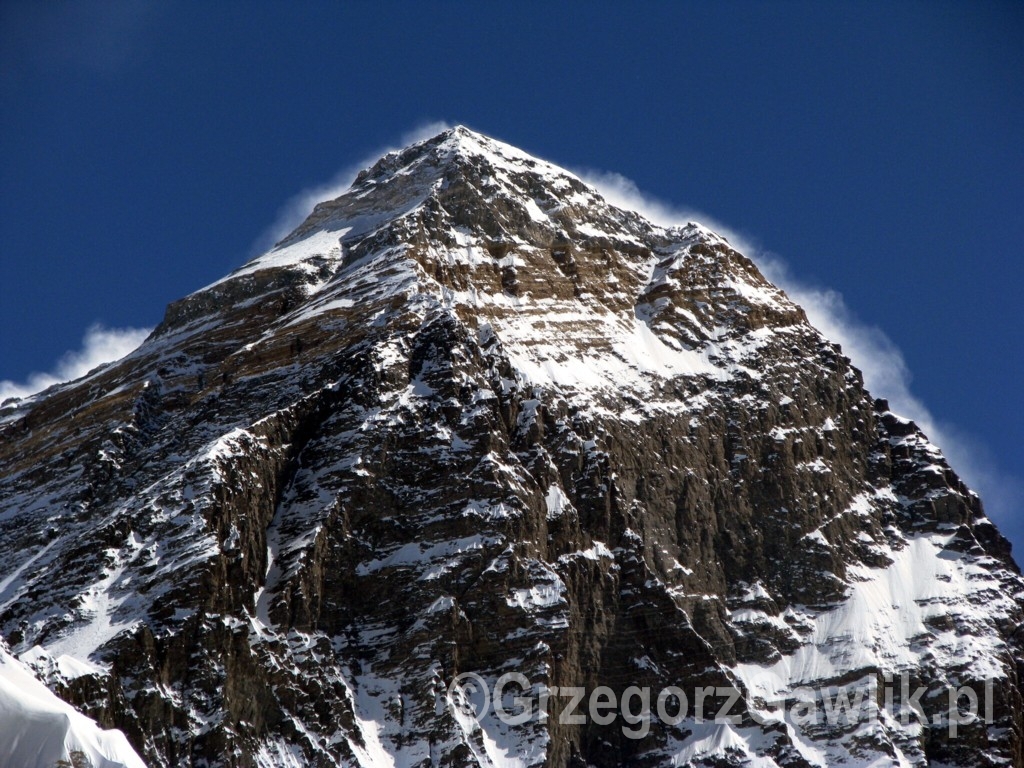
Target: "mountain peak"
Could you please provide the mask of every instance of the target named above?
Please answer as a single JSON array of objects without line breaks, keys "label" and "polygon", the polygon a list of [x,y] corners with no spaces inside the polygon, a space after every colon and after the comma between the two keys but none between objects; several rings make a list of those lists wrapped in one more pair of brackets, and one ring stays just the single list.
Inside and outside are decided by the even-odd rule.
[{"label": "mountain peak", "polygon": [[[55,689],[127,735],[149,764],[306,765],[596,766],[893,764],[1021,765],[1024,584],[1003,539],[934,445],[865,390],[860,373],[746,257],[701,227],[664,228],[610,204],[576,177],[507,145],[459,126],[380,159],[338,197],[320,204],[292,236],[227,278],[172,305],[162,326],[132,356],[0,411],[0,628],[12,652]],[[505,697],[609,685],[627,713],[634,693],[719,691],[712,713],[735,704],[726,722],[662,716],[627,738],[623,720],[573,724],[540,710],[526,722],[457,706],[515,672],[527,680]],[[882,702],[911,679],[929,692],[865,721],[829,718],[832,701]],[[967,687],[993,711],[959,720],[962,740],[951,737],[948,693]],[[789,706],[820,703],[812,721]]]},{"label": "mountain peak", "polygon": [[457,125],[444,129],[435,136],[434,139],[439,139],[443,142],[452,142],[458,145],[464,145],[468,147],[475,145],[479,147],[480,145],[488,143],[502,143],[481,132],[473,130],[462,124]]},{"label": "mountain peak", "polygon": [[279,265],[283,262],[281,251],[322,232],[342,232],[347,242],[439,205],[448,213],[473,211],[475,216],[504,207],[517,209],[484,226],[490,236],[511,239],[530,236],[527,231],[538,227],[550,229],[550,238],[558,237],[557,230],[570,219],[587,218],[598,230],[651,229],[635,212],[615,212],[596,190],[570,172],[515,147],[460,125],[448,128],[431,137],[386,154],[356,176],[350,187],[337,197],[318,203],[308,217],[268,253],[244,266],[233,275],[248,274],[269,264]]},{"label": "mountain peak", "polygon": [[[678,289],[681,274],[703,259],[718,273],[731,275],[729,294],[736,293],[738,314],[721,306],[734,323],[764,323],[768,317],[782,323],[803,321],[804,314],[723,239],[698,224],[669,229],[655,225],[636,212],[611,206],[596,190],[571,173],[508,144],[458,125],[400,150],[389,152],[358,175],[342,195],[319,203],[300,226],[268,252],[173,308],[168,318],[193,318],[195,307],[213,307],[229,294],[244,302],[273,285],[303,286],[294,301],[326,307],[345,293],[354,270],[393,272],[399,263],[412,270],[408,281],[380,280],[378,294],[396,302],[416,285],[421,294],[448,294],[447,302],[475,305],[481,323],[495,311],[477,306],[484,295],[494,302],[561,299],[571,295],[605,311],[641,313],[648,319],[662,315],[668,296],[660,296],[658,306],[648,306],[648,293]],[[669,332],[672,343],[686,349],[702,347],[714,334],[715,313],[706,311],[716,302],[703,301],[685,333]],[[691,361],[686,370],[705,369],[717,377],[723,370]],[[606,374],[591,377],[603,387],[612,383]],[[679,300],[688,307],[698,300],[689,296]],[[634,328],[636,316],[620,320]]]},{"label": "mountain peak", "polygon": [[525,166],[539,172],[572,175],[569,171],[534,156],[517,147],[461,125],[458,125],[440,134],[442,138],[441,145],[450,148],[451,153],[467,157],[483,157],[495,161]]},{"label": "mountain peak", "polygon": [[483,161],[489,168],[510,171],[530,171],[547,176],[567,176],[576,179],[569,171],[533,156],[518,148],[461,125],[457,125],[402,149],[388,153],[368,168],[358,174],[352,187],[368,182],[379,182],[397,174],[409,174],[422,166],[440,174],[463,171],[467,168],[466,161],[471,163]]}]

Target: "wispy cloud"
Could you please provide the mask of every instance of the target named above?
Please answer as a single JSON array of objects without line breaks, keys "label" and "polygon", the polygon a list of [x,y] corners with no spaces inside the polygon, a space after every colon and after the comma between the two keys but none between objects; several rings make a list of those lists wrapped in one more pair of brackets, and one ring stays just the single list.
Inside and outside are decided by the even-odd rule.
[{"label": "wispy cloud", "polygon": [[608,202],[615,206],[639,212],[649,220],[663,226],[682,226],[690,222],[700,223],[727,239],[736,249],[753,258],[752,253],[757,250],[747,238],[727,225],[698,210],[663,201],[641,191],[633,181],[618,173],[583,168],[572,171],[584,181],[595,187]]},{"label": "wispy cloud", "polygon": [[369,153],[360,160],[336,173],[330,180],[303,190],[289,198],[278,212],[273,224],[259,236],[252,246],[250,256],[256,256],[262,254],[293,231],[309,215],[316,203],[338,197],[349,188],[358,173],[371,165],[384,155],[404,148],[414,143],[430,138],[451,127],[448,123],[441,121],[425,123],[402,135],[396,144],[385,145]]},{"label": "wispy cloud", "polygon": [[949,422],[937,418],[911,389],[912,375],[900,349],[882,329],[859,319],[847,305],[839,291],[810,285],[796,277],[783,259],[758,247],[753,239],[737,232],[701,212],[664,202],[643,193],[633,181],[619,174],[584,169],[575,171],[583,180],[597,188],[606,199],[614,205],[636,210],[653,222],[666,226],[680,226],[692,221],[699,222],[727,238],[731,244],[754,261],[766,276],[806,310],[810,322],[830,340],[838,344],[863,374],[866,387],[874,396],[887,399],[893,411],[914,420],[932,442],[939,446],[953,467],[984,500],[986,508],[1007,532],[1018,533],[1015,512],[1024,493],[1024,483],[999,469],[991,452],[981,440]]},{"label": "wispy cloud", "polygon": [[20,383],[9,380],[0,380],[0,403],[9,398],[24,398],[56,384],[77,379],[100,365],[120,359],[139,346],[152,329],[123,328],[119,329],[108,329],[96,323],[87,330],[80,349],[67,352],[57,362],[50,373],[32,373],[25,382]]}]

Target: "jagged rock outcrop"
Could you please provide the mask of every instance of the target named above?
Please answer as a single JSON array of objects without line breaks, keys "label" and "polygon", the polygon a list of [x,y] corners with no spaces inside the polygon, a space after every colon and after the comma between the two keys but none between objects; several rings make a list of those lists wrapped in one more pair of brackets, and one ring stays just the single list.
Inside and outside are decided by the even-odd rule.
[{"label": "jagged rock outcrop", "polygon": [[[615,207],[573,175],[466,129],[456,128],[380,160],[267,254],[168,308],[164,322],[136,352],[79,380],[0,410],[0,631],[16,653],[30,652],[53,689],[105,724],[122,729],[152,765],[570,766],[928,764],[1024,766],[1021,679],[1024,585],[1005,542],[971,493],[919,429],[866,392],[859,372],[745,256],[704,227],[663,228]],[[476,718],[457,705],[472,692],[451,685],[469,672],[491,687],[506,672],[525,675],[535,698],[551,687],[610,688],[620,702],[630,687],[739,690],[734,722],[697,722],[693,708],[680,722],[570,721],[567,696],[550,695],[547,716],[509,724],[491,709]],[[797,699],[836,694],[842,687],[871,689],[881,712],[860,722],[801,719]],[[989,690],[990,706],[950,735],[947,687]],[[90,662],[86,675],[59,674],[61,656]],[[915,711],[898,682],[925,689]],[[714,692],[704,706],[713,715],[729,696]]]}]

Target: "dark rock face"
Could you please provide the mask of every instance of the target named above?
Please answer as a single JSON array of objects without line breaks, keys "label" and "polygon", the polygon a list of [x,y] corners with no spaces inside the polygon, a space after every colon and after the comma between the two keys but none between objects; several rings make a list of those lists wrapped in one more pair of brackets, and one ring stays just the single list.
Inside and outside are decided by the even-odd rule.
[{"label": "dark rock face", "polygon": [[[169,307],[164,323],[128,358],[0,412],[0,578],[0,633],[20,653],[38,645],[103,667],[75,680],[49,669],[49,684],[106,725],[122,728],[152,765],[655,766],[669,764],[804,766],[891,759],[893,764],[1024,765],[1021,682],[1024,588],[1008,547],[970,492],[918,428],[866,393],[859,372],[749,260],[699,225],[665,229],[609,205],[575,177],[460,127],[381,160],[271,252],[221,281]],[[550,695],[545,716],[510,725],[491,710],[474,719],[453,704],[452,681],[469,672],[491,686],[506,672],[525,675],[535,698],[551,687],[610,688],[620,703],[632,685],[653,693],[675,685],[690,697],[690,715],[677,723],[572,722],[568,696]],[[861,723],[801,720],[794,714],[801,691],[834,697],[841,687],[868,687],[881,709],[892,687],[890,710]],[[950,736],[947,686],[986,688],[992,706]],[[735,723],[697,722],[693,691],[736,688]],[[704,705],[710,719],[729,696],[714,691]],[[914,711],[899,688],[925,688]]]}]

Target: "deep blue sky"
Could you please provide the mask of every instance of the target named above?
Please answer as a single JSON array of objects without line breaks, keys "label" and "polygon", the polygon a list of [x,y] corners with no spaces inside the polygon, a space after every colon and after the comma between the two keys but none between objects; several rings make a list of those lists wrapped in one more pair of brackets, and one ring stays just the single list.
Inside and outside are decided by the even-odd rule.
[{"label": "deep blue sky", "polygon": [[1016,517],[1024,428],[1019,395],[1023,373],[1019,306],[1024,273],[1024,3],[1013,3],[408,3],[44,3],[3,1],[0,13],[0,379],[24,380],[30,372],[50,370],[63,352],[79,347],[86,326],[154,326],[168,302],[209,283],[243,262],[287,200],[427,121],[462,122],[562,165],[620,172],[656,198],[705,212],[787,261],[798,280],[839,290],[857,318],[881,328],[902,351],[914,376],[912,389],[938,419],[974,439],[977,463],[995,474],[992,513],[1022,547],[1024,524]]}]

